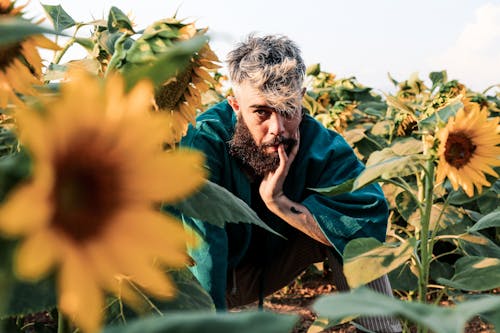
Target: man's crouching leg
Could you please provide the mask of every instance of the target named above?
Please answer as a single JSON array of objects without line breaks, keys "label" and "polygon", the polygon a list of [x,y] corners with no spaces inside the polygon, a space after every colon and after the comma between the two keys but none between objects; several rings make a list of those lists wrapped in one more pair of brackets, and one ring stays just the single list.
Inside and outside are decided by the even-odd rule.
[{"label": "man's crouching leg", "polygon": [[[373,317],[360,317],[354,320],[354,323],[360,330],[368,332],[385,332],[389,333],[402,332],[402,328],[400,322],[396,318],[383,316],[375,316]],[[332,281],[339,291],[347,291],[350,289],[344,276],[342,266],[333,253],[328,255],[329,275],[333,281]],[[387,275],[385,275],[367,284],[368,287],[380,293],[393,297],[392,289]]]}]

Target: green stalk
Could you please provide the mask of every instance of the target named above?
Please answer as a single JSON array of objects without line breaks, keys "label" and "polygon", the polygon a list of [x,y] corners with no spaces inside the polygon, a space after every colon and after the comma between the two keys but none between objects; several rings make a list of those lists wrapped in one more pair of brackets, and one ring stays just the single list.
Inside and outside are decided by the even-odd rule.
[{"label": "green stalk", "polygon": [[[425,202],[424,207],[424,214],[421,220],[420,254],[421,261],[419,281],[419,289],[418,301],[421,303],[426,303],[427,289],[429,277],[429,270],[432,253],[432,249],[430,248],[429,235],[430,220],[433,201],[434,177],[434,161],[430,158],[427,163],[427,167],[425,175],[424,186],[424,198]],[[424,328],[419,326],[418,332],[425,332]]]},{"label": "green stalk", "polygon": [[58,322],[57,333],[71,333],[71,328],[67,320],[67,319],[62,312],[58,309]]}]

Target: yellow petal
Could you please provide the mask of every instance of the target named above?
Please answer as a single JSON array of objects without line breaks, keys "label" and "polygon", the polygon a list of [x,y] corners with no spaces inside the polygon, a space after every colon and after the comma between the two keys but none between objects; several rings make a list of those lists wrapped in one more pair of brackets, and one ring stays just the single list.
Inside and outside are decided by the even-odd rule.
[{"label": "yellow petal", "polygon": [[56,262],[59,256],[61,248],[56,247],[58,243],[52,232],[46,229],[40,230],[42,231],[35,232],[24,240],[16,252],[16,272],[21,278],[31,280],[38,279],[46,275]]},{"label": "yellow petal", "polygon": [[98,332],[101,326],[103,314],[104,303],[102,294],[87,267],[86,261],[75,252],[78,250],[69,250],[64,255],[64,261],[61,267],[58,280],[59,304],[60,310],[66,315],[85,333],[91,333]]}]

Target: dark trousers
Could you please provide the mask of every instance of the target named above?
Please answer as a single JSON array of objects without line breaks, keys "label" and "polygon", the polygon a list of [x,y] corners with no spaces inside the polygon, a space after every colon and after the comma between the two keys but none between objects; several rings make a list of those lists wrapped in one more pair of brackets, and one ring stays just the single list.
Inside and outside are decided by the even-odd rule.
[{"label": "dark trousers", "polygon": [[[282,288],[291,282],[313,263],[322,262],[327,258],[332,270],[332,281],[340,291],[347,291],[349,288],[342,270],[342,266],[335,250],[314,240],[301,232],[297,232],[296,236],[284,243],[283,247],[275,251],[265,252],[266,247],[264,239],[258,237],[254,238],[246,255],[237,267],[229,271],[227,279],[228,283],[226,297],[228,308],[244,305],[257,301],[260,295],[267,296]],[[396,319],[385,317],[368,317],[354,320],[359,324],[371,331],[380,332],[398,332],[402,331],[400,323]],[[386,275],[369,283],[369,287],[381,293],[392,296],[392,289]]]}]

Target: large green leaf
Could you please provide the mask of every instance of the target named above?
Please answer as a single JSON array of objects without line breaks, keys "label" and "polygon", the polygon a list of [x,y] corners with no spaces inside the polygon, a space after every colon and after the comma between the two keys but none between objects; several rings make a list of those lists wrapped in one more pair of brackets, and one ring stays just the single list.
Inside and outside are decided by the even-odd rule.
[{"label": "large green leaf", "polygon": [[257,215],[255,211],[250,208],[245,202],[221,186],[207,180],[206,185],[199,191],[193,195],[182,201],[172,205],[175,208],[187,216],[205,221],[221,227],[227,222],[237,223],[241,222],[246,223],[253,223],[277,235],[280,235],[266,225]]},{"label": "large green leaf", "polygon": [[321,297],[313,304],[313,308],[319,316],[326,317],[332,320],[340,320],[343,318],[354,315],[367,316],[401,316],[413,322],[427,327],[435,332],[444,333],[462,333],[466,322],[475,316],[482,313],[488,313],[494,311],[500,311],[500,296],[487,295],[470,301],[460,303],[453,307],[441,307],[434,305],[403,301],[376,292],[364,287],[353,290],[350,294],[345,292]]},{"label": "large green leaf", "polygon": [[415,240],[411,239],[407,240],[402,243],[394,244],[383,244],[372,238],[358,238],[351,241],[346,245],[343,256],[344,260],[344,273],[350,287],[354,288],[368,283],[395,269],[410,259],[415,247]]},{"label": "large green leaf", "polygon": [[418,279],[416,275],[412,272],[411,267],[411,262],[409,261],[402,265],[387,274],[390,280],[392,288],[397,290],[412,291],[417,290],[418,286]]},{"label": "large green leaf", "polygon": [[149,79],[153,82],[154,86],[158,86],[184,69],[192,57],[203,45],[207,43],[207,36],[198,36],[186,41],[175,43],[168,51],[163,54],[155,61],[147,64],[139,65],[135,65],[127,64],[121,68],[125,78],[127,90],[131,89],[136,83],[142,79]]},{"label": "large green leaf", "polygon": [[126,14],[118,8],[114,6],[112,6],[109,12],[108,19],[108,30],[113,33],[119,30],[126,30],[130,34],[135,34],[134,30],[132,26],[132,23]]},{"label": "large green leaf", "polygon": [[54,278],[47,278],[34,283],[20,282],[14,282],[12,286],[10,301],[3,313],[0,313],[0,318],[4,318],[9,316],[22,315],[53,309],[56,305],[56,296]]},{"label": "large green leaf", "polygon": [[72,17],[63,9],[61,5],[48,5],[42,4],[42,6],[45,11],[52,22],[55,30],[58,32],[62,32],[64,30],[74,26],[76,23]]},{"label": "large green leaf", "polygon": [[18,18],[2,18],[0,21],[0,46],[3,45],[17,42],[22,40],[28,37],[33,35],[37,35],[45,33],[52,34],[59,34],[54,30],[43,27],[39,25],[33,24],[26,20]]},{"label": "large green leaf", "polygon": [[496,258],[500,258],[500,247],[494,242],[492,240],[477,232],[461,234],[456,240],[456,242],[459,247],[466,255],[471,256],[489,257]]},{"label": "large green leaf", "polygon": [[484,291],[494,289],[500,287],[500,259],[472,256],[459,258],[455,264],[455,273],[451,279],[439,278],[437,281],[442,284],[466,291]]},{"label": "large green leaf", "polygon": [[[215,306],[211,297],[203,288],[198,281],[188,269],[184,268],[179,270],[169,270],[168,273],[175,286],[176,292],[174,298],[166,300],[160,300],[150,297],[146,294],[141,292],[137,294],[140,298],[140,305],[138,305],[138,312],[131,309],[118,298],[114,296],[110,298],[106,313],[107,317],[106,324],[110,325],[118,323],[123,323],[148,314],[163,314],[172,311],[202,311],[215,312]],[[138,287],[132,284],[132,287],[140,290]]]},{"label": "large green leaf", "polygon": [[404,177],[415,173],[423,160],[423,156],[419,154],[415,155],[397,156],[386,159],[381,162],[368,166],[356,179],[354,185],[354,189],[358,189],[380,179],[390,179],[396,177]]},{"label": "large green leaf", "polygon": [[483,217],[472,226],[469,230],[470,231],[476,231],[492,227],[500,227],[500,210],[497,210]]},{"label": "large green leaf", "polygon": [[344,193],[349,192],[352,190],[354,184],[355,178],[352,178],[340,184],[325,188],[309,188],[309,189],[317,192],[327,196],[332,196]]},{"label": "large green leaf", "polygon": [[174,312],[166,313],[159,318],[158,316],[140,319],[131,322],[126,325],[118,325],[106,328],[102,333],[180,333],[231,333],[235,332],[242,333],[253,333],[257,332],[262,333],[291,332],[299,316],[293,315],[289,315],[266,312],[247,311],[236,313],[224,313],[190,312],[186,311],[184,312]]},{"label": "large green leaf", "polygon": [[418,208],[418,203],[413,199],[415,198],[408,193],[409,192],[403,191],[398,194],[395,199],[396,206],[399,213],[406,221],[408,221],[411,215],[415,213],[415,212]]},{"label": "large green leaf", "polygon": [[425,130],[429,129],[433,130],[438,122],[446,123],[450,117],[455,116],[459,109],[463,108],[463,104],[458,100],[452,102],[448,105],[437,112],[433,114],[429,117],[420,121],[419,124],[419,128]]}]

